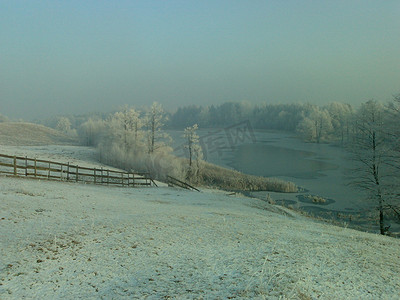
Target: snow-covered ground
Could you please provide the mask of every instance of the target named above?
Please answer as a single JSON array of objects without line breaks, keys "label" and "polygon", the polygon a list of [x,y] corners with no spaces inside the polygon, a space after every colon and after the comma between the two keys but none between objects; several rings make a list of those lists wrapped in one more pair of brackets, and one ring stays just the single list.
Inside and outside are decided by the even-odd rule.
[{"label": "snow-covered ground", "polygon": [[95,148],[89,147],[74,146],[56,145],[34,146],[10,146],[0,145],[0,154],[13,155],[23,157],[34,158],[53,161],[63,163],[68,163],[68,162],[72,165],[78,165],[84,167],[106,167],[109,169],[116,169],[111,167],[103,165],[98,162],[98,154]]},{"label": "snow-covered ground", "polygon": [[[215,190],[204,190],[200,193],[165,187],[137,188],[121,188],[15,178],[0,177],[0,299],[40,298],[45,299],[75,298],[134,299],[138,298],[157,299],[233,299],[237,298],[274,299],[400,299],[400,240],[320,223],[292,213],[283,211],[260,200]],[[7,148],[0,146],[2,153],[8,149],[18,155],[26,155],[55,160],[79,161],[95,164],[95,153],[89,148],[56,146]]]}]

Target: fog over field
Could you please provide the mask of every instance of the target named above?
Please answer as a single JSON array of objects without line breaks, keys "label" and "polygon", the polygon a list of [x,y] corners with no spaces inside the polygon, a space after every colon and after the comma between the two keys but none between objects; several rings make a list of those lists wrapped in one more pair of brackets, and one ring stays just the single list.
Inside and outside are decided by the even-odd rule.
[{"label": "fog over field", "polygon": [[400,5],[399,1],[230,1],[226,0],[216,1],[78,1],[0,1],[0,105],[1,113],[15,119],[22,118],[29,120],[60,114],[74,114],[93,111],[108,112],[126,104],[140,106],[157,101],[172,110],[187,104],[218,104],[228,101],[247,101],[251,103],[284,103],[309,102],[319,104],[337,101],[355,104],[371,99],[386,101],[399,91],[400,67],[400,23],[399,19]]}]

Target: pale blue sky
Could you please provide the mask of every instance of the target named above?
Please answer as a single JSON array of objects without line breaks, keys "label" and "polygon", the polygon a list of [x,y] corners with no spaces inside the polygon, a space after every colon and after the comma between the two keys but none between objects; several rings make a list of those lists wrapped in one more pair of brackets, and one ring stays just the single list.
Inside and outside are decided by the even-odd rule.
[{"label": "pale blue sky", "polygon": [[303,102],[320,103],[338,101],[356,104],[372,98],[384,101],[391,99],[392,95],[400,92],[400,0],[357,1],[345,0],[293,1],[289,0],[265,1],[250,0],[210,1],[71,1],[0,0],[0,113],[15,118],[29,119],[52,114],[79,113],[94,111],[109,111],[125,104],[140,106],[156,101],[171,109],[184,104],[216,104],[228,101],[247,101],[253,103]]}]

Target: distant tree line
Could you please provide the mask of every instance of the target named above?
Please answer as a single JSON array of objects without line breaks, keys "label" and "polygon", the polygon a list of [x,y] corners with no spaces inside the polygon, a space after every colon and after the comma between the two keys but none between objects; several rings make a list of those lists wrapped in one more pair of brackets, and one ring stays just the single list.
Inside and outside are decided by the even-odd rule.
[{"label": "distant tree line", "polygon": [[280,130],[292,132],[297,132],[305,141],[318,143],[329,141],[339,141],[343,142],[349,138],[351,121],[353,113],[352,105],[336,102],[323,106],[319,106],[311,104],[274,104],[252,105],[248,103],[240,103],[228,102],[217,106],[212,105],[205,107],[192,105],[178,108],[178,110],[170,116],[169,127],[179,129],[187,127],[194,123],[198,124],[203,128],[225,127],[245,120],[249,120],[254,128],[259,129]]},{"label": "distant tree line", "polygon": [[[261,104],[255,105],[245,102],[227,102],[220,105],[203,106],[191,105],[180,107],[174,112],[164,112],[166,118],[163,123],[164,128],[182,130],[195,124],[202,128],[219,128],[229,126],[242,121],[249,120],[254,129],[281,130],[291,132],[296,132],[304,141],[317,143],[338,141],[342,143],[348,141],[352,128],[352,118],[355,114],[352,105],[336,102],[321,106],[306,103],[306,104],[297,103],[295,104]],[[93,121],[104,121],[108,118],[108,114],[103,113],[82,115],[60,116],[40,121],[41,124],[54,128],[63,128],[63,131],[73,132],[75,128],[78,131],[82,124],[86,123],[90,119]],[[138,113],[140,118],[144,117],[144,110]]]}]

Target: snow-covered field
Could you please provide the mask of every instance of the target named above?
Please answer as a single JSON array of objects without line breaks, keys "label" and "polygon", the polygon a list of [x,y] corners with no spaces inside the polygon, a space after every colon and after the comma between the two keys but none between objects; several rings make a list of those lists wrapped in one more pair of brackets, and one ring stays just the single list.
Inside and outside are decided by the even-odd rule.
[{"label": "snow-covered field", "polygon": [[72,165],[78,165],[84,167],[106,167],[109,169],[115,169],[115,168],[98,163],[98,155],[96,149],[91,147],[70,146],[62,145],[27,146],[10,146],[0,145],[0,154],[13,155],[23,157],[34,158],[53,161],[63,163],[68,163],[68,162]]},{"label": "snow-covered field", "polygon": [[[200,193],[161,186],[157,188],[123,188],[0,177],[0,299],[40,298],[45,299],[75,298],[134,299],[138,298],[157,299],[233,299],[237,298],[270,299],[400,299],[400,240],[320,223],[280,209],[259,200],[215,190],[204,190]],[[9,151],[15,154],[61,161],[86,161],[90,165],[95,164],[95,153],[90,148],[57,146],[43,147],[0,147],[2,153]]]}]

